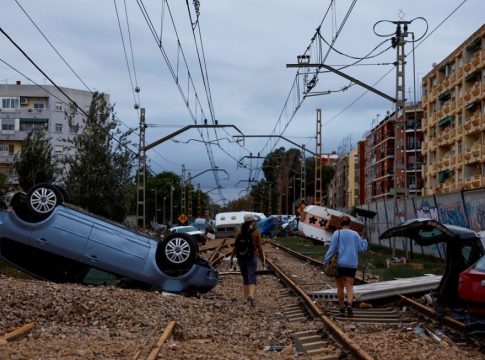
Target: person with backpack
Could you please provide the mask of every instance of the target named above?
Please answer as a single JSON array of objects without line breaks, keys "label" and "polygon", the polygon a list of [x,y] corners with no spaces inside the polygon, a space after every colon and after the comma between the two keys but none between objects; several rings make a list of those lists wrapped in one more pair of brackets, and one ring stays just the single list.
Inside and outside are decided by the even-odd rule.
[{"label": "person with backpack", "polygon": [[[341,229],[334,232],[328,249],[323,259],[323,264],[326,264],[335,253],[337,253],[338,263],[338,273],[336,279],[338,301],[340,309],[339,315],[344,316],[346,312],[348,317],[353,317],[353,312],[352,306],[353,298],[353,288],[354,280],[358,264],[358,253],[366,251],[368,246],[367,240],[361,238],[360,234],[350,228],[351,220],[349,216],[343,215],[340,219]],[[344,286],[346,290],[347,300],[347,306],[344,308]]]},{"label": "person with backpack", "polygon": [[237,234],[230,258],[230,265],[232,269],[234,256],[236,256],[243,280],[243,294],[245,299],[245,303],[255,307],[255,299],[254,297],[256,289],[256,273],[258,261],[258,256],[261,260],[264,268],[266,265],[264,253],[262,247],[262,242],[260,233],[256,226],[256,222],[257,218],[251,214],[244,214],[244,222]]}]

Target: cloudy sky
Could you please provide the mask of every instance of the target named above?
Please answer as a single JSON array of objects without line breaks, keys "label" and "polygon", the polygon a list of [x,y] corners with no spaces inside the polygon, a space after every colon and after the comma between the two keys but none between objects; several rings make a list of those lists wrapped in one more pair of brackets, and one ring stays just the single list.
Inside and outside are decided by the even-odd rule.
[{"label": "cloudy sky", "polygon": [[[181,174],[182,165],[194,176],[216,166],[221,192],[211,191],[212,200],[231,199],[244,194],[250,178],[260,179],[259,160],[248,156],[267,155],[275,146],[292,147],[291,143],[273,138],[245,138],[244,142],[236,142],[239,131],[246,135],[280,135],[315,152],[316,109],[321,108],[323,124],[323,152],[344,151],[354,145],[373,124],[392,109],[392,103],[356,85],[349,86],[349,81],[331,73],[321,73],[311,92],[322,94],[304,98],[305,80],[303,75],[298,76],[300,86],[295,87],[296,70],[285,65],[297,63],[297,56],[308,52],[313,63],[319,57],[315,46],[309,47],[318,27],[321,35],[337,51],[332,51],[322,42],[324,64],[339,68],[346,66],[342,71],[371,86],[381,79],[374,87],[391,96],[395,95],[395,73],[391,64],[397,56],[388,39],[396,29],[392,21],[413,20],[409,28],[415,37],[415,63],[413,67],[412,42],[407,43],[406,85],[408,98],[414,100],[414,77],[417,82],[432,69],[432,63],[441,61],[484,23],[485,3],[481,0],[359,0],[298,0],[200,0],[197,12],[192,1],[137,0],[91,0],[71,1],[3,0],[0,16],[0,26],[58,86],[102,91],[109,94],[123,129],[138,126],[138,113],[134,108],[135,102],[146,109],[146,144],[151,143],[187,125],[208,121],[233,127],[202,132],[203,139],[211,145],[204,145],[200,132],[192,129],[148,151],[149,165],[154,172],[169,171]],[[4,36],[0,33],[0,83],[50,83]],[[217,186],[213,173],[209,171],[193,179],[206,192]],[[139,97],[133,91],[132,84],[140,88]],[[420,90],[417,85],[416,95],[419,101]],[[14,71],[12,66],[31,80]]]}]

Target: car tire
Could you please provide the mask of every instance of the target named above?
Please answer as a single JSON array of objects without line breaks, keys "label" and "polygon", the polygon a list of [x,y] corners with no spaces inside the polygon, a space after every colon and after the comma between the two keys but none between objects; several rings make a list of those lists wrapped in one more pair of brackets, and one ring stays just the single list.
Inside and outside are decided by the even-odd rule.
[{"label": "car tire", "polygon": [[69,195],[65,188],[59,185],[54,185],[59,191],[61,193],[62,197],[62,203],[68,203],[70,202]]},{"label": "car tire", "polygon": [[49,184],[36,184],[27,192],[26,201],[27,208],[32,215],[39,219],[45,219],[52,213],[56,206],[60,205],[63,201],[61,192],[59,190],[56,186]]},{"label": "car tire", "polygon": [[197,253],[197,245],[195,240],[191,235],[183,233],[175,233],[166,237],[158,244],[156,252],[156,261],[161,271],[168,270],[176,270],[189,268],[194,263]]}]

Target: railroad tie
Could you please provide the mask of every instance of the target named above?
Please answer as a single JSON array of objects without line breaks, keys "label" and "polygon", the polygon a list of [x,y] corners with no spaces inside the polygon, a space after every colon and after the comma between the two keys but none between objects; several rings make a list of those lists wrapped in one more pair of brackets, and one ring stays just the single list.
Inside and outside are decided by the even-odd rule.
[{"label": "railroad tie", "polygon": [[293,322],[304,321],[308,319],[308,314],[305,309],[301,304],[294,304],[296,305],[291,305],[287,306],[283,309],[283,313],[286,318],[287,318],[289,322]]},{"label": "railroad tie", "polygon": [[317,330],[309,330],[307,331],[299,332],[294,334],[294,343],[298,354],[307,354],[310,358],[315,359],[338,359],[341,351],[336,351],[335,347],[330,344],[329,342],[322,339],[322,335],[317,332]]},{"label": "railroad tie", "polygon": [[357,323],[361,323],[377,325],[377,324],[397,326],[410,326],[415,323],[401,315],[404,315],[395,309],[387,308],[361,309],[353,308],[353,317],[341,316],[338,308],[325,308],[325,311],[337,321]]}]

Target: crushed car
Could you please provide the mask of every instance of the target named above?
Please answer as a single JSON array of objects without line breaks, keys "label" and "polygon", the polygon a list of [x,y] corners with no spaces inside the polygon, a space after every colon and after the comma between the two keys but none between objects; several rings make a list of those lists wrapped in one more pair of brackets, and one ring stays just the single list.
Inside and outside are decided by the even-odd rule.
[{"label": "crushed car", "polygon": [[210,266],[207,261],[199,256],[197,240],[193,236],[183,233],[173,233],[161,240],[86,211],[66,202],[67,194],[60,186],[49,184],[36,184],[27,193],[18,192],[12,197],[10,210],[0,211],[0,258],[8,263],[37,278],[58,282],[74,282],[83,283],[92,269],[98,269],[114,275],[121,279],[127,279],[143,288],[158,289],[175,293],[194,293],[207,292],[217,285],[219,277],[217,270]]},{"label": "crushed car", "polygon": [[[479,235],[475,232],[467,228],[453,225],[445,224],[435,220],[419,218],[406,221],[397,226],[391,228],[382,233],[379,237],[381,239],[388,239],[394,237],[404,237],[412,239],[419,245],[423,246],[434,245],[440,243],[444,243],[446,248],[446,260],[445,269],[442,278],[438,287],[432,294],[433,304],[436,311],[442,314],[447,312],[447,309],[454,309],[466,307],[467,303],[467,299],[461,298],[459,292],[459,280],[460,274],[479,260],[485,253],[484,247]],[[485,299],[482,299],[482,303],[485,303]]]}]

